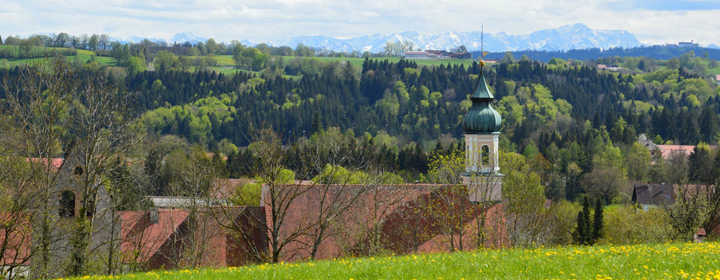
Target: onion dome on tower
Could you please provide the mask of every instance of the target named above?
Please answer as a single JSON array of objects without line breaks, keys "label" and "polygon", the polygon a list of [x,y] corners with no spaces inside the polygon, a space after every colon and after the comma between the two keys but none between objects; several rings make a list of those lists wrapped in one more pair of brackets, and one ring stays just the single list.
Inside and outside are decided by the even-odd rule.
[{"label": "onion dome on tower", "polygon": [[494,98],[485,80],[482,68],[484,61],[481,61],[481,70],[478,79],[478,83],[474,92],[470,98],[472,101],[472,106],[465,115],[464,120],[464,129],[466,134],[488,134],[497,133],[500,131],[502,123],[502,119],[499,113],[494,109],[492,107],[491,103],[494,99]]}]

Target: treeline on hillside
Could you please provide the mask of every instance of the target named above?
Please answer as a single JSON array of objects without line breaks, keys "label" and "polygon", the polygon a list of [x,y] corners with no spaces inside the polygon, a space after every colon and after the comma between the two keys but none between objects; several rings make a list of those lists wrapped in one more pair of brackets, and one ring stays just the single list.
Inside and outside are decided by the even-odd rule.
[{"label": "treeline on hillside", "polygon": [[[624,48],[620,47],[603,50],[598,48],[583,49],[579,50],[575,49],[566,51],[525,50],[519,51],[512,51],[513,54],[519,57],[525,55],[534,60],[546,62],[553,58],[587,60],[596,59],[604,57],[637,57],[641,56],[661,60],[667,60],[681,55],[689,51],[693,51],[699,54],[707,53],[709,58],[720,60],[720,49],[716,49],[700,47],[681,47],[671,46],[655,46],[628,48]],[[505,52],[490,52],[485,59],[500,59],[507,53]],[[479,57],[479,52],[471,52],[474,57]]]},{"label": "treeline on hillside", "polygon": [[[480,67],[474,64],[466,68],[462,65],[448,65],[436,67],[418,67],[414,62],[403,60],[397,63],[367,59],[358,75],[352,64],[339,62],[329,63],[313,61],[314,71],[297,80],[268,75],[258,76],[241,72],[230,76],[209,71],[185,72],[170,68],[140,72],[124,77],[123,87],[137,96],[139,106],[148,112],[146,116],[149,128],[155,132],[176,134],[204,145],[226,139],[239,146],[250,144],[245,136],[250,127],[270,126],[291,136],[310,136],[314,121],[321,122],[326,127],[338,127],[375,135],[382,131],[401,139],[400,143],[432,141],[447,133],[458,138],[462,132],[462,117],[471,104],[467,96],[474,89]],[[562,135],[572,123],[583,125],[588,120],[596,130],[604,125],[609,132],[620,120],[638,134],[642,133],[678,144],[696,144],[699,139],[713,144],[716,138],[715,121],[719,109],[718,89],[711,81],[680,71],[664,70],[642,75],[615,75],[601,72],[589,67],[555,67],[534,62],[521,61],[513,64],[500,63],[495,69],[485,68],[485,78],[493,89],[496,99],[495,105],[504,117],[503,133],[522,151],[530,135],[537,137],[539,129],[551,123],[563,122],[569,124],[556,131]],[[10,79],[20,74],[16,68],[0,74]]]}]

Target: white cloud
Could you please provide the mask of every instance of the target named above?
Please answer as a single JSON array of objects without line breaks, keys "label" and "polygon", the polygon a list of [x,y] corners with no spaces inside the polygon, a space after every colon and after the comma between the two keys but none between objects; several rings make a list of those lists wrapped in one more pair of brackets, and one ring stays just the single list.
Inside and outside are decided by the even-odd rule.
[{"label": "white cloud", "polygon": [[702,43],[720,43],[720,13],[718,0],[709,0],[691,6],[703,8],[707,2],[708,9],[684,10],[680,4],[669,4],[655,10],[643,0],[631,1],[620,0],[604,1],[597,0],[581,1],[560,0],[480,1],[416,0],[412,1],[386,0],[276,0],[261,1],[195,0],[164,1],[156,0],[107,0],[97,1],[75,0],[26,0],[18,1],[0,0],[0,35],[20,34],[25,35],[43,32],[67,32],[73,34],[107,33],[114,37],[126,37],[133,36],[167,38],[179,32],[189,31],[203,37],[211,37],[223,41],[247,39],[258,42],[300,35],[325,35],[344,38],[377,33],[388,34],[395,32],[412,31],[436,34],[452,31],[465,31],[478,30],[483,21],[488,32],[506,32],[510,34],[526,34],[539,29],[555,28],[563,25],[581,22],[595,29],[615,29],[628,30],[645,43],[662,43],[693,39]]}]

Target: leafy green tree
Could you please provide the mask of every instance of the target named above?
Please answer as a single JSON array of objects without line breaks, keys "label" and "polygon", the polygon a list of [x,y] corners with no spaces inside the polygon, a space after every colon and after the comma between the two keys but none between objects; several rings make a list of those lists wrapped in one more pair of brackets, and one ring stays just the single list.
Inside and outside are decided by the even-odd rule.
[{"label": "leafy green tree", "polygon": [[638,182],[644,181],[647,177],[649,172],[650,166],[652,159],[650,151],[648,149],[638,142],[634,142],[632,146],[628,152],[627,156],[628,176],[631,180]]},{"label": "leafy green tree", "polygon": [[131,56],[128,60],[126,64],[128,73],[130,73],[133,75],[144,71],[148,68],[145,64],[145,59],[135,56]]},{"label": "leafy green tree", "polygon": [[604,200],[606,204],[610,204],[612,200],[618,193],[621,187],[626,184],[626,179],[621,169],[614,166],[601,165],[599,166],[595,166],[592,171],[584,176],[583,181],[585,191],[590,195],[601,198]]},{"label": "leafy green tree", "polygon": [[130,52],[129,48],[127,44],[114,43],[110,52],[110,56],[115,60],[117,66],[126,66],[126,64],[131,55]]},{"label": "leafy green tree", "polygon": [[514,56],[513,56],[512,52],[509,51],[508,50],[500,61],[501,63],[505,63],[510,64],[515,62]]},{"label": "leafy green tree", "polygon": [[162,50],[155,54],[154,62],[154,66],[156,70],[163,71],[173,70],[175,68],[179,61],[176,55],[170,52]]}]

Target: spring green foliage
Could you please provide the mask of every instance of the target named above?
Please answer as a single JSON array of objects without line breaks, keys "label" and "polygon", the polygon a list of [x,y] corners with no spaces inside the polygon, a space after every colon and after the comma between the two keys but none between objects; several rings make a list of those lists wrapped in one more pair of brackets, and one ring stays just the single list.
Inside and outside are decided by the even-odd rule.
[{"label": "spring green foliage", "polygon": [[[569,116],[573,106],[563,99],[558,99],[554,100],[550,91],[545,87],[541,85],[534,85],[530,87],[521,87],[517,89],[516,93],[505,97],[499,101],[497,110],[505,117],[504,119],[511,123],[521,123],[528,118],[535,118],[543,122],[554,121],[557,115],[565,116]],[[505,85],[514,89],[514,83]]]},{"label": "spring green foliage", "polygon": [[602,242],[608,244],[620,244],[665,243],[671,240],[668,233],[673,232],[668,213],[661,208],[651,208],[646,211],[642,211],[631,205],[615,205],[604,208],[604,239]]},{"label": "spring green foliage", "polygon": [[[361,279],[561,279],[569,278],[574,279],[680,279],[689,278],[702,279],[714,277],[720,273],[720,245],[712,242],[706,243],[679,243],[624,246],[606,246],[526,249],[489,250],[485,251],[430,254],[333,260],[301,263],[285,263],[274,265],[263,264],[254,266],[231,268],[173,271],[160,271],[116,276],[114,279],[136,279],[140,280],[159,279]],[[101,276],[85,278],[93,280],[108,279]]]},{"label": "spring green foliage", "polygon": [[[367,184],[371,178],[370,175],[362,171],[351,171],[341,166],[333,166],[328,164],[323,168],[322,172],[312,179],[315,183],[322,184],[353,184],[358,185]],[[401,177],[392,173],[384,173],[379,176],[379,182],[374,182],[372,183],[387,184],[401,184],[405,182]]]},{"label": "spring green foliage", "polygon": [[[259,178],[255,178],[254,180],[245,182],[235,190],[233,195],[230,199],[233,205],[242,206],[258,206],[260,203],[263,181]],[[278,184],[293,184],[295,180],[295,175],[293,171],[287,169],[283,169],[278,176]]]}]

